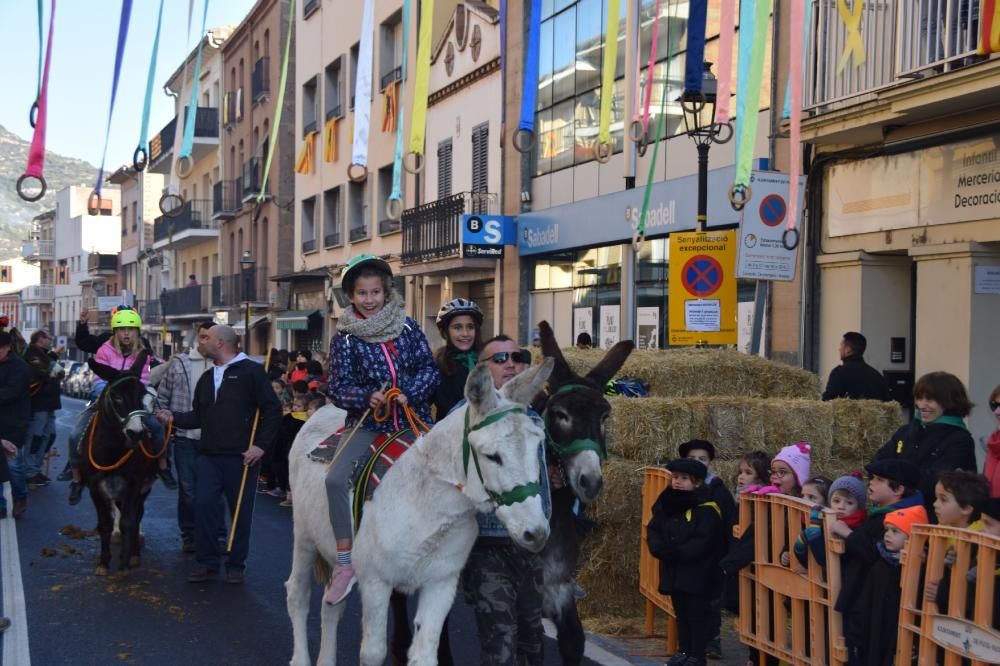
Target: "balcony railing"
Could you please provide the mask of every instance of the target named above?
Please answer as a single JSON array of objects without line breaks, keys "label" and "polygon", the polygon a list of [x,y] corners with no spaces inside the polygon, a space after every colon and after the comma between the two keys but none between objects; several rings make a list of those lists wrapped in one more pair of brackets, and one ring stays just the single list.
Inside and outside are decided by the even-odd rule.
[{"label": "balcony railing", "polygon": [[[209,107],[197,107],[195,120],[194,133],[195,138],[219,138],[219,109]],[[149,161],[155,161],[172,150],[174,146],[174,139],[176,131],[177,115],[149,142]],[[185,107],[184,117],[186,121],[189,107]]]},{"label": "balcony railing", "polygon": [[118,254],[112,254],[92,253],[88,255],[87,270],[90,275],[110,273],[117,273],[118,269]]},{"label": "balcony railing", "polygon": [[385,219],[379,221],[378,230],[380,235],[384,235],[400,231],[401,226],[401,220]]},{"label": "balcony railing", "polygon": [[461,218],[463,214],[491,214],[497,207],[498,198],[496,194],[467,192],[454,195],[404,211],[401,220],[403,233],[401,260],[403,264],[411,264],[450,257],[461,257]]},{"label": "balcony railing", "polygon": [[329,120],[333,118],[341,118],[343,115],[342,110],[342,106],[339,102],[326,110],[325,119]]},{"label": "balcony railing", "polygon": [[26,287],[21,293],[22,301],[26,302],[30,301],[34,302],[41,301],[53,301],[55,296],[54,285],[48,284],[42,284]]},{"label": "balcony railing", "polygon": [[302,243],[302,253],[305,254],[317,251],[316,242],[315,238],[309,240],[304,240]]},{"label": "balcony railing", "polygon": [[402,70],[400,65],[382,75],[380,83],[380,89],[383,90],[393,83],[402,79]]},{"label": "balcony railing", "polygon": [[270,58],[267,56],[263,56],[256,61],[252,75],[252,88],[253,102],[258,102],[263,98],[270,94]]},{"label": "balcony railing", "polygon": [[810,31],[810,46],[807,52],[806,73],[803,108],[817,110],[840,101],[867,95],[912,79],[937,74],[970,64],[981,58],[975,55],[979,4],[976,0],[926,0],[898,3],[891,0],[853,0],[861,6],[858,26],[850,28],[838,11],[838,0],[810,0],[813,4],[813,24]]},{"label": "balcony railing", "polygon": [[342,244],[341,233],[339,231],[335,233],[329,233],[324,235],[324,248],[329,248],[338,246]]},{"label": "balcony railing", "polygon": [[163,322],[162,309],[160,300],[138,300],[137,307],[143,324],[158,324]]},{"label": "balcony railing", "polygon": [[369,231],[367,225],[366,226],[352,227],[349,231],[349,238],[351,242],[356,242],[367,239],[369,236]]},{"label": "balcony railing", "polygon": [[160,302],[163,315],[168,317],[172,316],[208,313],[210,306],[210,285],[197,285],[162,291],[160,297]]},{"label": "balcony railing", "polygon": [[50,260],[54,258],[54,240],[49,240],[34,239],[25,241],[22,247],[22,257],[27,260]]},{"label": "balcony railing", "polygon": [[215,277],[212,281],[212,290],[211,299],[213,307],[225,307],[234,306],[247,301],[254,302],[264,302],[268,300],[268,294],[271,284],[268,280],[270,276],[266,266],[258,265],[253,269],[240,273]]},{"label": "balcony railing", "polygon": [[208,200],[186,200],[175,217],[161,216],[154,220],[154,243],[169,239],[171,235],[177,235],[184,231],[196,229],[201,230],[218,230],[218,221],[212,218],[212,202]]},{"label": "balcony railing", "polygon": [[[240,200],[244,202],[257,197],[261,191],[263,171],[263,160],[257,157],[249,158],[243,165],[242,188],[242,196]],[[265,193],[267,189],[264,185]]]},{"label": "balcony railing", "polygon": [[218,181],[213,187],[212,215],[214,219],[230,219],[238,213],[241,207],[242,198],[242,194],[240,186],[242,180],[238,179],[234,181]]}]

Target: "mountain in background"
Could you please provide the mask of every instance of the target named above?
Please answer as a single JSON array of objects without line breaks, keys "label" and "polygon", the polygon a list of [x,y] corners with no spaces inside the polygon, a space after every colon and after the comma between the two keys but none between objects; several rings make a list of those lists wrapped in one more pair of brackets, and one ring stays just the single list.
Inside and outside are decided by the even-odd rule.
[{"label": "mountain in background", "polygon": [[23,173],[27,162],[30,143],[0,126],[0,261],[20,254],[22,242],[28,237],[32,218],[43,212],[55,208],[57,191],[71,185],[94,186],[98,168],[82,160],[62,156],[50,151],[46,153],[44,175],[48,185],[46,195],[36,203],[24,202],[17,194],[16,182]]}]

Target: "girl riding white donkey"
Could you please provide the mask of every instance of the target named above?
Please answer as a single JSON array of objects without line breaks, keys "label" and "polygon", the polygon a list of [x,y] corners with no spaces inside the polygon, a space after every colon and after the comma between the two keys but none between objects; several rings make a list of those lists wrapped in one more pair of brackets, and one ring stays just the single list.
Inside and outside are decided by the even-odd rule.
[{"label": "girl riding white donkey", "polygon": [[[374,498],[366,505],[363,522],[353,544],[353,565],[361,590],[363,609],[362,665],[381,665],[385,659],[387,611],[391,590],[419,594],[415,637],[408,654],[409,664],[435,664],[441,626],[454,600],[457,580],[478,533],[475,512],[495,509],[516,544],[537,553],[545,544],[550,532],[537,484],[540,474],[538,451],[545,437],[541,424],[527,414],[526,407],[548,379],[554,363],[549,359],[495,390],[488,366],[478,366],[469,376],[465,392],[468,401],[419,439],[385,476]],[[292,572],[285,587],[294,636],[293,666],[310,664],[306,628],[313,566],[326,578],[337,555],[336,539],[329,518],[324,489],[325,465],[308,460],[308,453],[343,424],[345,412],[331,405],[319,410],[300,431],[290,454],[291,483],[296,500],[294,519],[294,550]],[[345,604],[322,607],[322,634],[318,665],[336,663],[336,629]]]}]

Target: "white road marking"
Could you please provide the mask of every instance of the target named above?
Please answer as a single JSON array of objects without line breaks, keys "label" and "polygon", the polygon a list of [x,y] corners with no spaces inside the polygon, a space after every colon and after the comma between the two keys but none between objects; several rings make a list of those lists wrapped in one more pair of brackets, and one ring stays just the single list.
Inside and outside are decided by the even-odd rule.
[{"label": "white road marking", "polygon": [[0,520],[0,560],[2,564],[3,614],[11,620],[12,625],[3,635],[3,653],[2,666],[30,666],[30,657],[25,599],[19,556],[15,521],[12,515],[13,501],[11,493],[10,484],[6,483],[3,488],[8,510],[8,518]]},{"label": "white road marking", "polygon": [[[604,666],[630,666],[630,662],[616,655],[589,641],[586,641],[584,656]],[[554,623],[547,619],[543,619],[543,625],[546,636],[554,640],[557,638],[557,631]]]}]

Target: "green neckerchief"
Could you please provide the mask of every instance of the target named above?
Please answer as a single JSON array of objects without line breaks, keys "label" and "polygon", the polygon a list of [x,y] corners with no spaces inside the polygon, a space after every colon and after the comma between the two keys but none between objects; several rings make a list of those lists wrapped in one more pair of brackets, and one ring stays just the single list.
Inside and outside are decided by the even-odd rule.
[{"label": "green neckerchief", "polygon": [[478,354],[473,351],[456,351],[449,354],[449,357],[456,362],[465,366],[470,371],[474,369],[478,361]]},{"label": "green neckerchief", "polygon": [[915,409],[914,411],[916,420],[923,426],[934,424],[942,424],[960,428],[966,430],[968,430],[967,426],[961,417],[950,415],[943,415],[935,419],[929,423],[924,423],[921,418],[919,410]]}]

